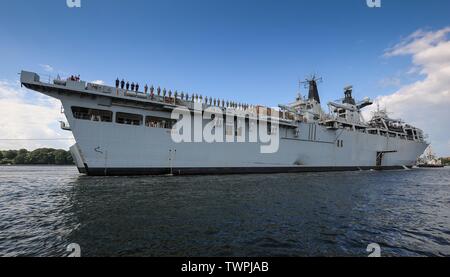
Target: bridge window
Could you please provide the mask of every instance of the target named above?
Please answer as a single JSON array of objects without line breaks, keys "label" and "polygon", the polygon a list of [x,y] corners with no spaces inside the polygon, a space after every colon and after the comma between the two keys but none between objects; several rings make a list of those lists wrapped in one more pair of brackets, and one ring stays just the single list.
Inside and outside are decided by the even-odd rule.
[{"label": "bridge window", "polygon": [[74,118],[83,120],[87,120],[99,122],[112,122],[112,114],[114,114],[110,111],[93,109],[80,107],[72,107],[72,111]]},{"label": "bridge window", "polygon": [[118,112],[116,115],[116,123],[121,124],[129,125],[133,125],[137,126],[142,125],[143,117],[144,116],[136,114],[122,113]]},{"label": "bridge window", "polygon": [[146,118],[145,125],[148,127],[155,128],[172,129],[176,122],[176,120],[175,120],[164,118],[155,117],[151,116],[147,116]]}]

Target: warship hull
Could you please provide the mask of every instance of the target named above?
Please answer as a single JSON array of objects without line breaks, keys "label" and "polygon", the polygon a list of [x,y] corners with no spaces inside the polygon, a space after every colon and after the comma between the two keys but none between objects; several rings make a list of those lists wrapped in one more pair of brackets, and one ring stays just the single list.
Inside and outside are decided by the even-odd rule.
[{"label": "warship hull", "polygon": [[278,133],[279,139],[279,148],[275,153],[264,154],[260,151],[262,143],[241,142],[227,143],[209,143],[203,142],[175,143],[171,136],[171,129],[149,127],[144,124],[136,125],[118,124],[115,119],[107,122],[80,119],[75,116],[74,107],[81,107],[85,109],[97,109],[111,113],[113,117],[119,113],[136,114],[145,117],[170,118],[170,107],[159,106],[151,101],[141,103],[134,99],[129,100],[121,96],[121,91],[115,89],[98,92],[83,85],[68,83],[64,85],[46,84],[42,83],[35,74],[22,72],[22,85],[60,100],[64,109],[64,113],[76,142],[70,149],[77,167],[81,173],[89,175],[149,175],[172,174],[178,175],[201,174],[290,173],[320,171],[341,171],[383,169],[402,169],[414,166],[417,159],[427,147],[427,143],[402,138],[377,135],[346,129],[333,129],[317,123],[298,122],[296,126],[280,125]]},{"label": "warship hull", "polygon": [[[80,123],[66,115],[71,123],[71,128],[77,142],[71,149],[80,172],[90,175],[135,175],[158,174],[234,174],[257,173],[286,173],[320,171],[340,171],[382,169],[401,169],[415,165],[417,158],[426,149],[427,145],[413,142],[352,132],[344,132],[339,136],[344,142],[344,147],[338,147],[335,141],[338,133],[316,125],[317,134],[314,140],[310,140],[306,137],[297,139],[289,138],[281,138],[279,152],[271,154],[261,154],[259,145],[254,143],[173,143],[169,131],[157,129],[149,129],[130,126],[100,126],[94,122],[86,122]],[[300,124],[300,135],[309,133],[310,126],[306,124]],[[381,162],[377,163],[377,155],[386,152]]]}]

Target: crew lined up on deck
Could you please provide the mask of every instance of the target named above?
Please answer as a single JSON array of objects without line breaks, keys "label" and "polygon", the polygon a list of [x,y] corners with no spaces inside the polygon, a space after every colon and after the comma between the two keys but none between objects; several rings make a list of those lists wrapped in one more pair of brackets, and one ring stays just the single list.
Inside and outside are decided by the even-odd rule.
[{"label": "crew lined up on deck", "polygon": [[[118,89],[120,87],[122,89],[130,90],[130,84],[127,80],[126,84],[123,78],[121,82],[117,77],[115,84],[116,82],[116,88]],[[131,90],[134,91],[138,92],[139,88],[139,84],[134,84],[134,81],[131,85]]]},{"label": "crew lined up on deck", "polygon": [[78,81],[76,82],[80,81],[80,75],[76,76],[75,75],[71,75],[71,77],[67,78],[72,81]]},{"label": "crew lined up on deck", "polygon": [[[224,107],[233,108],[244,109],[253,108],[254,106],[246,104],[223,100],[215,98],[209,97],[211,98],[205,97],[204,99],[202,95],[194,94],[190,95],[187,93],[181,92],[181,95],[178,91],[172,92],[171,90],[161,89],[159,86],[156,90],[156,95],[164,99],[168,96],[169,99],[179,99],[184,101],[195,102],[203,103],[210,106]],[[120,81],[118,77],[116,80],[116,88],[119,89],[119,88],[134,92],[139,93],[139,84],[132,82],[131,85],[123,79]],[[149,95],[153,100],[155,96],[155,89],[152,85],[150,88],[147,84],[144,87],[144,93],[142,94]],[[147,93],[150,92],[150,94]]]}]

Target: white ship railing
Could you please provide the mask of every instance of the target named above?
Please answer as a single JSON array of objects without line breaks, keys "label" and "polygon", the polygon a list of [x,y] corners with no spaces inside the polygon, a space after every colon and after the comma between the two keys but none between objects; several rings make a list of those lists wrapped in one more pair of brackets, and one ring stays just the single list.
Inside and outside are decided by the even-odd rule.
[{"label": "white ship railing", "polygon": [[137,101],[141,100],[143,102],[159,104],[169,109],[173,109],[177,106],[182,106],[191,110],[195,110],[195,105],[201,105],[202,109],[211,108],[217,108],[221,110],[225,113],[230,112],[237,111],[238,114],[242,114],[246,117],[253,119],[257,119],[265,121],[277,120],[281,124],[294,127],[297,127],[298,116],[293,115],[295,119],[286,118],[282,116],[283,112],[261,106],[236,107],[226,106],[228,105],[223,106],[221,101],[215,105],[206,103],[201,97],[197,98],[197,95],[192,101],[192,94],[190,99],[181,99],[181,97],[153,94],[139,92],[103,85],[91,83],[80,80],[75,81],[57,74],[56,78],[52,74],[27,72],[25,73],[35,74],[34,81],[52,86],[62,86],[68,89],[81,92],[84,91],[99,94],[106,94],[112,97],[117,97],[121,99],[134,99]]}]

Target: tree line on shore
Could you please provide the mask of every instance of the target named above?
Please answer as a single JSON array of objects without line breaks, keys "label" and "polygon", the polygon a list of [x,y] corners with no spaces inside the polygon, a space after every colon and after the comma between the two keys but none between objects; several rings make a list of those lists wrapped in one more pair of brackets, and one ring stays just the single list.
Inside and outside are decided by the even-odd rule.
[{"label": "tree line on shore", "polygon": [[450,166],[450,157],[446,157],[448,158],[441,158],[442,164],[445,165]]},{"label": "tree line on shore", "polygon": [[[33,151],[29,151],[25,149],[17,150],[10,150],[0,151],[0,165],[73,165],[74,163],[72,156],[69,151],[59,149],[45,148],[41,148]],[[445,158],[441,158],[442,164],[446,165],[450,165],[450,156]]]},{"label": "tree line on shore", "polygon": [[25,149],[17,150],[10,150],[0,151],[0,165],[73,165],[74,163],[73,159],[69,151],[62,150],[58,149],[44,148],[33,150],[32,152]]}]

